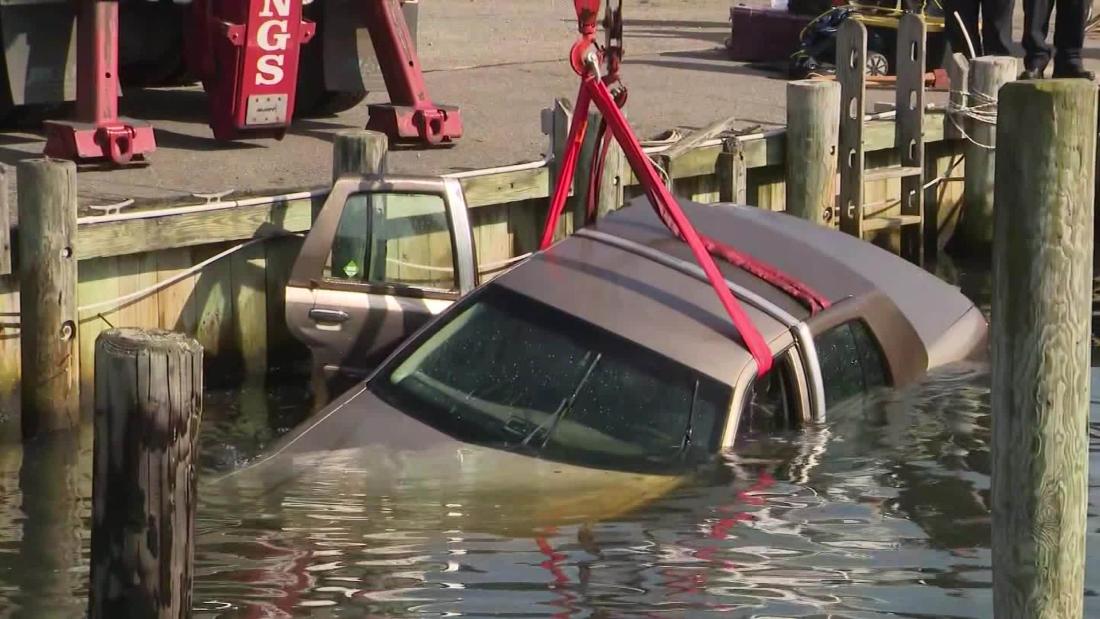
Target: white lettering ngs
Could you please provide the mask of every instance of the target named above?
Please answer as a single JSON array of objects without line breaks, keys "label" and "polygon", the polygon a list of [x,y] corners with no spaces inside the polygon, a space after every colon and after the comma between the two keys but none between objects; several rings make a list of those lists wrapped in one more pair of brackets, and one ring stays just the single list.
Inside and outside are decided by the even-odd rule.
[{"label": "white lettering ngs", "polygon": [[[263,10],[259,14],[260,17],[271,17],[276,15],[284,17],[290,15],[290,5],[293,0],[264,0]],[[273,4],[275,9],[274,14],[272,11]]]}]

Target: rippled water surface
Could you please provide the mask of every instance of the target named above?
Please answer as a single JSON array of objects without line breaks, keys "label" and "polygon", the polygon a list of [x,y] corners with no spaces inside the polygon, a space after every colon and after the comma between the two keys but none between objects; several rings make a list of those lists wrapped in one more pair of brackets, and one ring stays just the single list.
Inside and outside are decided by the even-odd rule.
[{"label": "rippled water surface", "polygon": [[[624,514],[603,513],[598,501],[590,502],[588,518],[573,518],[556,526],[532,526],[539,516],[574,499],[568,487],[490,488],[474,480],[440,483],[429,462],[414,473],[395,477],[363,459],[322,467],[276,488],[213,480],[252,457],[309,411],[308,397],[296,386],[209,395],[203,431],[203,484],[198,523],[194,601],[196,617],[335,617],[452,615],[530,617],[702,616],[807,617],[991,617],[989,490],[990,480],[988,372],[968,365],[941,372],[909,390],[881,393],[831,413],[827,426],[779,435],[746,437],[723,463]],[[0,445],[0,616],[73,617],[82,615],[87,587],[90,430],[75,437],[35,448],[25,462],[17,440]],[[1095,513],[1100,491],[1100,403],[1091,413],[1090,508],[1086,616],[1100,616],[1100,518]],[[631,479],[608,486],[608,496],[630,491]],[[1100,370],[1093,370],[1093,394],[1100,394]]]}]

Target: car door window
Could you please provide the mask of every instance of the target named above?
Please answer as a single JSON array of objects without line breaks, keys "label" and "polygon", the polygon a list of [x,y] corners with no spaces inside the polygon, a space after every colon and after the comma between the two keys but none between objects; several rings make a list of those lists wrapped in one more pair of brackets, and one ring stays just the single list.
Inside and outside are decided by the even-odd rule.
[{"label": "car door window", "polygon": [[750,388],[738,425],[738,433],[746,433],[765,432],[790,429],[796,427],[800,418],[798,397],[794,378],[788,360],[777,360],[772,370],[762,377],[756,379]]},{"label": "car door window", "polygon": [[845,323],[818,336],[815,340],[824,386],[826,405],[828,407],[879,386],[887,385],[886,367],[881,350],[865,324],[860,320]]},{"label": "car door window", "polygon": [[395,284],[449,291],[457,290],[453,247],[446,204],[440,195],[408,193],[361,193],[350,195],[344,207],[324,273],[326,279],[344,282]]}]

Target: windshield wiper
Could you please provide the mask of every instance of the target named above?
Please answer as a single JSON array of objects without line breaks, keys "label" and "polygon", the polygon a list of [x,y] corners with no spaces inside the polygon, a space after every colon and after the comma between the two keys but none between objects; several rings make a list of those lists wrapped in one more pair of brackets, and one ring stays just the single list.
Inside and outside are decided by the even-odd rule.
[{"label": "windshield wiper", "polygon": [[540,424],[535,428],[525,437],[521,443],[522,446],[527,446],[531,439],[548,423],[550,424],[546,430],[540,448],[545,447],[550,435],[552,434],[558,424],[572,408],[580,392],[592,374],[596,366],[602,357],[602,353],[597,353],[595,357],[587,367],[583,375],[569,397],[563,401],[561,405],[551,418]]},{"label": "windshield wiper", "polygon": [[692,445],[693,437],[693,428],[694,418],[698,396],[699,388],[699,382],[697,379],[694,384],[687,422],[678,453],[681,456],[686,456],[687,449]]}]

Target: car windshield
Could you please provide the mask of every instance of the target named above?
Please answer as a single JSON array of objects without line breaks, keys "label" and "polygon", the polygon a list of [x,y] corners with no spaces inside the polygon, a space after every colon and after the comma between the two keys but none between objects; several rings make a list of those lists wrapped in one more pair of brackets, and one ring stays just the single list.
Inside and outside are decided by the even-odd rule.
[{"label": "car windshield", "polygon": [[489,285],[390,362],[371,382],[371,390],[396,408],[458,439],[580,465],[638,471],[669,470],[715,453],[730,400],[730,389],[713,379],[579,319],[501,287]]}]

